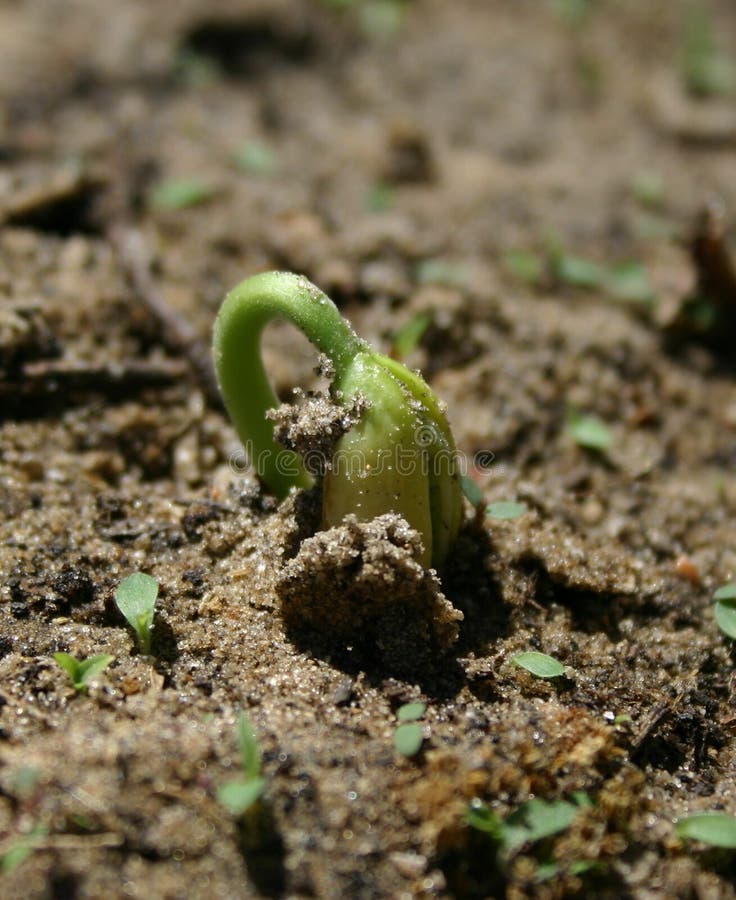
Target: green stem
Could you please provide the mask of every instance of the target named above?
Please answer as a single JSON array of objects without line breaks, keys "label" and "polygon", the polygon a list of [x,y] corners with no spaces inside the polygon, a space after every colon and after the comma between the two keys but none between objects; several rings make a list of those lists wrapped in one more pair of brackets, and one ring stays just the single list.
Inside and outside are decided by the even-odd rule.
[{"label": "green stem", "polygon": [[282,318],[291,322],[332,362],[338,383],[354,356],[367,347],[343,319],[332,301],[304,277],[289,273],[271,272],[254,276],[244,281],[228,294],[215,321],[213,350],[218,381],[228,413],[260,476],[268,488],[282,498],[292,486],[307,486],[312,483],[298,455],[277,445],[273,436],[273,424],[266,419],[267,410],[279,404],[262,365],[260,343],[263,328],[272,320]]}]

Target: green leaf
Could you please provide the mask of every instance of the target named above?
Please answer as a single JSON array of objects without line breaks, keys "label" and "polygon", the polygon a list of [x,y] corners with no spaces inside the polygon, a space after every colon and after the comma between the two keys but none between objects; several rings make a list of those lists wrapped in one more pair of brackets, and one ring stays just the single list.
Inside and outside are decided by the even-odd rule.
[{"label": "green leaf", "polygon": [[466,280],[466,273],[461,266],[438,259],[427,259],[418,263],[416,267],[416,277],[418,282],[422,284],[437,284],[452,287],[463,286]]},{"label": "green leaf", "polygon": [[736,60],[722,52],[717,45],[715,28],[711,19],[706,10],[699,5],[695,5],[690,8],[686,26],[684,46],[683,75],[685,85],[690,92],[696,96],[707,97],[714,95],[727,95],[736,91]]},{"label": "green leaf", "polygon": [[384,212],[388,210],[394,205],[395,199],[394,190],[387,184],[380,182],[372,186],[368,191],[365,198],[365,205],[368,211],[376,213]]},{"label": "green leaf", "polygon": [[53,655],[56,662],[69,676],[72,681],[76,686],[80,679],[80,665],[78,660],[73,656],[65,652],[56,652]]},{"label": "green leaf", "polygon": [[155,578],[141,572],[131,574],[122,581],[116,590],[115,595],[116,605],[127,621],[137,634],[141,650],[146,654],[150,649],[150,632],[153,622],[155,604],[158,595],[159,585]]},{"label": "green leaf", "polygon": [[736,817],[725,813],[715,812],[705,812],[707,813],[696,814],[680,819],[676,824],[677,835],[681,838],[691,840],[697,840],[712,846],[731,849],[736,849]]},{"label": "green leaf", "polygon": [[506,268],[516,277],[522,281],[531,284],[538,284],[541,280],[544,274],[544,262],[537,254],[525,251],[509,251],[503,255],[503,262]]},{"label": "green leaf", "polygon": [[633,303],[652,304],[657,298],[645,267],[639,263],[631,262],[618,264],[609,268],[605,281],[605,287],[608,293],[617,299]]},{"label": "green leaf", "polygon": [[431,321],[431,317],[425,314],[417,314],[410,319],[407,323],[394,334],[392,342],[392,347],[397,358],[403,358],[410,354],[416,347]]},{"label": "green leaf", "polygon": [[535,842],[559,833],[567,829],[578,814],[579,808],[573,804],[563,800],[553,800],[549,801],[538,798],[533,798],[523,804],[506,819],[506,825],[517,825],[526,829],[526,836],[524,843]]},{"label": "green leaf", "polygon": [[736,599],[732,600],[722,600],[716,603],[714,609],[714,615],[718,626],[722,632],[732,639],[736,639]]},{"label": "green leaf", "polygon": [[242,761],[243,772],[248,780],[259,778],[261,770],[261,754],[256,738],[249,720],[246,714],[241,712],[238,718],[238,743]]},{"label": "green leaf", "polygon": [[476,797],[470,804],[465,813],[465,822],[470,826],[489,835],[495,841],[502,842],[504,835],[504,824],[501,818],[478,799]]},{"label": "green leaf", "polygon": [[16,869],[34,851],[36,842],[47,834],[47,828],[42,825],[35,825],[29,834],[21,838],[3,854],[0,857],[0,873],[8,873]]},{"label": "green leaf", "polygon": [[426,710],[426,704],[422,702],[414,702],[405,704],[398,708],[396,715],[400,722],[408,722],[420,719],[424,714]]},{"label": "green leaf", "polygon": [[484,497],[482,490],[470,476],[463,475],[460,477],[461,487],[463,493],[472,506],[477,508],[483,503]]},{"label": "green leaf", "polygon": [[511,659],[512,663],[517,666],[525,669],[537,677],[544,678],[553,678],[558,677],[564,674],[564,667],[559,661],[548,655],[537,651],[529,651],[518,654]]},{"label": "green leaf", "polygon": [[261,798],[266,786],[266,779],[259,777],[246,781],[233,781],[219,787],[217,791],[217,798],[220,804],[234,815],[241,815],[254,805]]},{"label": "green leaf", "polygon": [[498,501],[488,505],[486,509],[486,513],[489,517],[502,520],[512,520],[520,517],[528,511],[526,505],[522,503],[510,501]]},{"label": "green leaf", "polygon": [[278,161],[273,150],[265,144],[257,141],[247,141],[240,149],[235,156],[235,164],[242,170],[256,175],[269,176],[275,174],[278,169]]},{"label": "green leaf", "polygon": [[631,187],[634,197],[641,205],[650,209],[656,209],[661,206],[664,198],[664,180],[661,172],[655,170],[643,169],[634,174],[631,181]]},{"label": "green leaf", "polygon": [[568,422],[568,430],[572,437],[579,446],[589,449],[603,452],[611,447],[613,440],[613,435],[604,423],[595,416],[572,414]]},{"label": "green leaf", "polygon": [[107,654],[102,654],[91,657],[84,660],[79,663],[79,678],[82,683],[87,684],[95,677],[107,668],[114,659],[114,656]]},{"label": "green leaf", "polygon": [[423,730],[420,724],[411,722],[399,725],[396,730],[394,736],[394,746],[397,752],[405,756],[413,756],[418,752],[422,745],[423,741]]},{"label": "green leaf", "polygon": [[552,258],[552,267],[553,273],[559,281],[576,287],[590,289],[601,288],[605,283],[607,275],[605,267],[584,258],[563,253]]},{"label": "green leaf", "polygon": [[719,587],[714,593],[713,598],[716,601],[736,600],[736,582],[730,582]]},{"label": "green leaf", "polygon": [[151,191],[150,198],[151,205],[154,209],[162,211],[175,211],[199,205],[211,199],[215,193],[215,188],[197,179],[172,179],[160,183]]},{"label": "green leaf", "polygon": [[538,883],[542,883],[551,879],[557,875],[560,871],[560,865],[553,862],[546,862],[540,864],[537,868],[535,875],[535,881]]}]

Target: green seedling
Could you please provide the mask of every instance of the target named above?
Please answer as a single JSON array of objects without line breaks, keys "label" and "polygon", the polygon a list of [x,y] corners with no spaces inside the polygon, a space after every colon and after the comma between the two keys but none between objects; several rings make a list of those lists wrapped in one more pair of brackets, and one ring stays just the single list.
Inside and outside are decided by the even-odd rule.
[{"label": "green seedling", "polygon": [[511,662],[515,665],[528,671],[537,677],[547,679],[558,677],[564,675],[564,666],[556,659],[546,654],[535,651],[529,651],[518,654],[512,658]]},{"label": "green seedling", "polygon": [[524,846],[535,843],[563,832],[571,825],[581,809],[581,804],[560,800],[546,800],[539,798],[532,798],[521,805],[504,819],[477,799],[471,802],[466,812],[465,822],[473,828],[487,834],[499,847],[501,857],[507,859]]},{"label": "green seedling", "polygon": [[461,287],[467,282],[467,275],[465,270],[462,266],[440,259],[425,259],[416,264],[415,277],[420,284],[432,284],[450,287]]},{"label": "green seedling", "polygon": [[586,449],[601,452],[609,450],[613,442],[613,435],[604,423],[595,416],[581,414],[573,410],[570,414],[568,420],[568,430],[575,443]]},{"label": "green seedling", "polygon": [[728,849],[736,849],[736,817],[725,813],[717,812],[706,812],[688,816],[681,819],[676,823],[676,832],[679,838],[690,840],[696,840],[711,846]]},{"label": "green seedling", "polygon": [[491,518],[502,520],[511,520],[519,518],[528,511],[526,505],[522,503],[511,501],[498,501],[488,505],[486,509],[487,515]]},{"label": "green seedling", "polygon": [[400,359],[402,359],[410,354],[418,345],[427,328],[431,322],[431,317],[421,313],[414,316],[401,328],[394,335],[392,341],[392,347],[393,355]]},{"label": "green seedling", "polygon": [[465,497],[476,510],[484,503],[484,496],[482,491],[473,478],[467,475],[463,475],[460,480],[461,482],[461,490]]},{"label": "green seedling", "polygon": [[0,854],[0,873],[10,873],[25,861],[34,851],[37,845],[48,833],[48,829],[42,825],[35,825],[28,834],[20,838],[2,854]]},{"label": "green seedling", "polygon": [[242,815],[254,806],[261,797],[266,787],[266,781],[261,772],[261,757],[260,750],[248,719],[244,713],[240,713],[238,720],[238,741],[243,775],[241,779],[235,780],[222,785],[217,792],[218,801],[234,815],[238,816]]},{"label": "green seedling", "polygon": [[732,639],[736,639],[736,581],[719,587],[714,594],[714,599],[715,603],[714,610],[715,619],[721,631]]},{"label": "green seedling", "polygon": [[397,717],[400,723],[394,734],[394,748],[399,754],[409,757],[416,755],[419,751],[424,739],[422,726],[417,720],[422,718],[426,710],[426,705],[421,701],[402,705],[397,711]]},{"label": "green seedling", "polygon": [[235,162],[238,168],[246,172],[264,177],[274,175],[278,170],[279,165],[277,156],[271,148],[259,141],[247,141],[235,155]]},{"label": "green seedling", "polygon": [[699,3],[692,6],[687,17],[685,32],[682,72],[684,82],[687,89],[693,95],[706,98],[715,95],[730,95],[736,91],[736,60],[719,49],[714,24],[705,9]]},{"label": "green seedling", "polygon": [[105,670],[114,659],[112,655],[104,654],[91,657],[84,660],[78,660],[72,655],[65,652],[56,652],[54,656],[55,661],[69,676],[77,692],[86,693],[91,680]]},{"label": "green seedling", "polygon": [[150,193],[150,203],[153,208],[160,211],[176,211],[203,204],[213,198],[216,192],[212,186],[202,181],[195,179],[173,179],[159,183]]},{"label": "green seedling", "polygon": [[353,514],[364,521],[392,511],[402,515],[424,538],[423,564],[440,566],[457,537],[462,515],[462,500],[454,439],[441,404],[423,379],[400,363],[377,352],[356,335],[329,298],[303,276],[276,272],[257,275],[241,283],[226,298],[215,321],[213,350],[217,376],[226,407],[254,467],[267,488],[281,498],[293,487],[308,487],[314,483],[296,452],[278,446],[266,412],[279,404],[263,368],[259,347],[262,330],[271,321],[280,317],[296,325],[329,361],[333,370],[332,399],[347,409],[362,407],[359,419],[338,441],[329,459],[324,460],[322,523],[327,529],[341,523],[346,515]]},{"label": "green seedling", "polygon": [[530,251],[514,250],[505,253],[503,257],[503,263],[510,273],[520,280],[533,285],[539,284],[543,279],[545,272],[545,262],[540,256]]},{"label": "green seedling", "polygon": [[159,585],[155,578],[143,573],[134,573],[124,579],[118,587],[115,593],[116,605],[136,634],[140,651],[146,655],[150,654],[155,603],[158,595]]},{"label": "green seedling", "polygon": [[371,186],[366,195],[365,200],[365,207],[369,212],[378,213],[384,212],[390,209],[394,205],[395,199],[395,194],[393,189],[390,185],[383,182],[379,182]]}]

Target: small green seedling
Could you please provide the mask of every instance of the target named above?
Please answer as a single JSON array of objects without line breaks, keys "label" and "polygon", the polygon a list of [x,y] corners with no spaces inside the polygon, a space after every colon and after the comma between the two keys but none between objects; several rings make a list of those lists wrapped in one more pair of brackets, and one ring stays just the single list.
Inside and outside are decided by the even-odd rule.
[{"label": "small green seedling", "polygon": [[545,273],[545,262],[539,255],[530,251],[518,250],[513,250],[505,253],[503,257],[503,263],[510,273],[520,280],[532,285],[537,285],[542,281]]},{"label": "small green seedling", "polygon": [[535,651],[528,651],[515,655],[511,661],[514,665],[525,669],[537,677],[547,679],[559,677],[564,674],[564,666],[557,660],[553,657],[543,653]]},{"label": "small green seedling", "polygon": [[418,345],[424,333],[431,322],[431,316],[421,313],[414,316],[401,328],[394,335],[392,341],[392,347],[393,355],[400,359],[402,359],[410,354]]},{"label": "small green seedling", "polygon": [[261,774],[261,753],[247,716],[241,712],[238,718],[238,739],[243,775],[241,779],[229,782],[218,788],[217,793],[218,801],[234,815],[238,816],[242,815],[254,806],[261,797],[266,787],[266,780]]},{"label": "small green seedling", "polygon": [[65,652],[56,652],[53,657],[57,663],[69,676],[77,692],[86,693],[91,680],[105,670],[114,659],[112,655],[104,654],[91,657],[84,660],[78,660],[72,655]]},{"label": "small green seedling", "polygon": [[696,4],[691,6],[687,19],[685,32],[682,73],[686,88],[693,95],[705,98],[716,95],[730,95],[736,91],[736,60],[731,56],[723,52],[718,46],[714,24],[703,6]]},{"label": "small green seedling", "polygon": [[21,837],[11,846],[0,855],[0,873],[6,874],[11,872],[21,865],[34,851],[37,845],[48,833],[48,829],[42,825],[35,825],[28,834]]},{"label": "small green seedling", "polygon": [[609,450],[613,442],[613,435],[604,423],[596,417],[591,415],[584,415],[572,410],[568,419],[568,431],[575,443],[586,449],[601,452]]},{"label": "small green seedling", "polygon": [[476,510],[483,504],[484,500],[483,492],[473,478],[467,475],[462,475],[460,480],[462,493],[465,497]]},{"label": "small green seedling", "polygon": [[498,501],[488,505],[486,509],[486,514],[491,518],[502,520],[511,520],[519,518],[528,511],[526,505],[522,503],[511,501]]},{"label": "small green seedling", "polygon": [[396,714],[400,723],[394,734],[394,748],[399,754],[409,757],[416,755],[419,751],[424,739],[422,726],[417,720],[421,719],[426,711],[426,704],[422,702],[412,702],[399,707]]},{"label": "small green seedling", "polygon": [[268,489],[283,498],[292,487],[307,487],[314,483],[296,452],[277,446],[267,411],[278,404],[263,367],[259,346],[263,327],[278,317],[294,323],[330,362],[333,372],[332,400],[347,408],[363,407],[359,419],[338,441],[329,459],[324,460],[322,522],[326,529],[340,524],[349,513],[364,521],[392,511],[402,515],[424,538],[423,564],[441,566],[457,536],[462,516],[462,498],[454,439],[441,404],[423,379],[400,363],[377,352],[356,335],[329,298],[305,278],[291,273],[274,272],[257,275],[241,283],[226,297],[215,322],[213,349],[216,371],[225,406],[257,472]]},{"label": "small green seedling", "polygon": [[156,579],[144,573],[134,573],[122,580],[115,593],[116,605],[136,634],[140,651],[145,655],[149,655],[151,651],[152,630],[155,605],[159,589],[159,585]]},{"label": "small green seedling", "polygon": [[466,812],[465,822],[473,828],[487,834],[499,847],[502,858],[507,859],[525,845],[532,844],[565,831],[572,823],[582,807],[581,803],[562,800],[546,800],[539,798],[532,798],[521,805],[504,819],[477,799],[471,802]]},{"label": "small green seedling", "polygon": [[267,145],[257,141],[247,141],[235,155],[235,162],[238,168],[246,172],[264,177],[273,175],[278,171],[279,163],[275,152]]},{"label": "small green seedling", "polygon": [[732,639],[736,639],[736,582],[732,582],[719,587],[714,594],[714,599],[715,603],[714,610],[715,619],[721,631]]},{"label": "small green seedling", "polygon": [[172,179],[160,183],[152,191],[150,195],[150,204],[154,209],[162,211],[176,211],[203,204],[213,198],[216,192],[211,185],[196,179]]},{"label": "small green seedling", "polygon": [[736,817],[725,813],[717,812],[706,812],[685,817],[676,822],[676,832],[679,838],[690,840],[696,840],[715,847],[730,849],[736,849]]},{"label": "small green seedling", "polygon": [[463,287],[467,280],[467,274],[464,268],[460,265],[440,259],[425,259],[416,264],[415,277],[420,284],[432,284],[450,287]]}]

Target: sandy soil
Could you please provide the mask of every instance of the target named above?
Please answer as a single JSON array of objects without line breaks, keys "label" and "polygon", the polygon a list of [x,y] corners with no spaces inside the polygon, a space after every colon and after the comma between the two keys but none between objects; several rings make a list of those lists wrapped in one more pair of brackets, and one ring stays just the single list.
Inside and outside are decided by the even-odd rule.
[{"label": "sandy soil", "polygon": [[[258,0],[198,2],[2,0],[0,17],[0,894],[7,898],[734,897],[734,855],[678,840],[673,822],[687,812],[736,810],[734,650],[713,619],[712,591],[736,577],[736,403],[733,311],[704,332],[682,315],[697,278],[686,241],[706,200],[736,210],[734,96],[695,96],[683,82],[682,57],[692,3],[589,0],[587,17],[570,19],[574,3],[417,0],[395,3]],[[386,352],[400,328],[421,313],[430,323],[405,361],[421,369],[447,406],[455,435],[486,500],[525,503],[527,514],[506,522],[466,510],[467,521],[439,586],[409,563],[413,539],[372,524],[374,538],[404,548],[403,611],[371,623],[365,594],[359,603],[368,639],[300,619],[299,597],[329,585],[332,559],[304,493],[276,504],[244,465],[207,371],[212,320],[226,290],[248,275],[271,267],[301,271],[332,296],[361,335]],[[586,796],[570,828],[507,855],[464,819],[476,798],[504,818],[531,798],[567,799]],[[261,747],[267,787],[259,805],[240,819],[218,803],[217,789],[240,773],[236,721],[245,710]],[[281,398],[318,386],[315,352],[291,328],[270,328],[263,353]],[[142,656],[112,597],[120,580],[142,570],[160,581],[152,657]],[[573,285],[559,254],[608,266],[633,262],[643,265],[657,302],[600,284]],[[52,657],[58,651],[115,658],[86,694],[78,694]],[[423,749],[409,758],[394,750],[398,708],[424,700]],[[613,436],[606,452],[587,451],[570,436],[570,409],[600,418]],[[716,0],[703,4],[724,54],[736,54],[736,7]],[[514,654],[539,649],[564,663],[565,677],[544,681],[511,664]],[[533,283],[519,277],[514,251],[554,257]],[[188,180],[189,203],[165,193],[173,179]],[[381,593],[380,566],[367,589]]]}]

